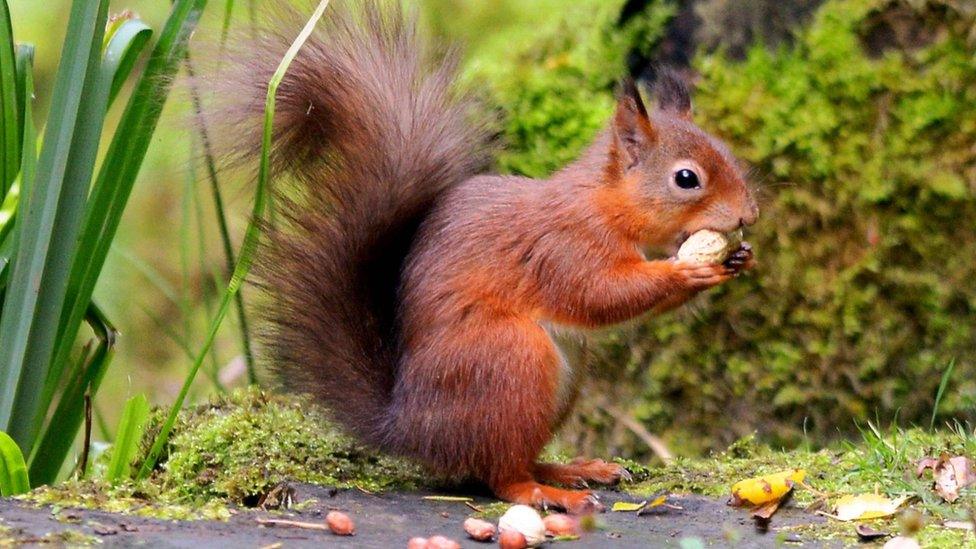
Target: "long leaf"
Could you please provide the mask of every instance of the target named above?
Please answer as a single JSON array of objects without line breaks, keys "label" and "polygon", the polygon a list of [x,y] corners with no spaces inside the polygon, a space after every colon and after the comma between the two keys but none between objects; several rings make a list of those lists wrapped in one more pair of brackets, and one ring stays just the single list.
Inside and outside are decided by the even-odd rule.
[{"label": "long leaf", "polygon": [[6,0],[0,0],[0,155],[0,199],[4,197],[19,170],[20,158],[21,134],[18,118],[14,46],[10,14]]},{"label": "long leaf", "polygon": [[138,479],[146,478],[154,468],[164,447],[188,392],[213,343],[233,299],[249,271],[260,235],[259,220],[263,218],[266,201],[266,191],[269,175],[271,141],[277,89],[290,64],[314,29],[329,4],[329,0],[321,0],[311,17],[285,54],[269,83],[266,100],[262,142],[262,152],[251,220],[248,226],[231,280],[223,295],[220,305],[212,322],[204,345],[187,375],[179,393],[137,476]]},{"label": "long leaf", "polygon": [[[33,101],[33,76],[34,46],[30,44],[18,44],[15,51],[16,93],[18,128],[19,132],[18,137],[24,154],[23,148],[28,141],[25,137],[24,133],[27,124],[33,122],[27,118],[26,110],[30,108],[28,104]],[[35,145],[33,141],[29,141],[32,149]],[[30,79],[30,86],[29,90],[27,79]]]},{"label": "long leaf", "polygon": [[141,53],[147,44],[152,34],[152,29],[140,20],[136,19],[129,19],[116,26],[111,35],[106,37],[107,42],[104,51],[103,75],[112,79],[109,97],[109,104],[113,103],[132,70]]},{"label": "long leaf", "polygon": [[18,227],[18,242],[5,305],[0,318],[0,424],[23,449],[29,449],[39,411],[35,404],[45,380],[63,303],[69,257],[73,247],[97,146],[97,133],[92,144],[88,127],[78,128],[78,122],[89,118],[99,109],[90,95],[97,79],[101,43],[107,9],[107,0],[78,0],[73,3],[42,147],[28,200],[30,206]]},{"label": "long leaf", "polygon": [[30,488],[27,471],[22,452],[14,440],[4,432],[0,430],[0,496],[6,497],[26,493]]},{"label": "long leaf", "polygon": [[55,481],[70,450],[82,421],[86,394],[96,394],[106,371],[114,355],[114,349],[118,332],[96,304],[92,302],[86,318],[95,333],[98,343],[92,353],[83,353],[67,377],[68,381],[61,393],[59,401],[30,457],[30,477],[36,486],[51,483]]},{"label": "long leaf", "polygon": [[938,414],[938,409],[953,373],[955,366],[955,360],[953,359],[947,367],[941,378],[933,406],[929,429],[933,431]]},{"label": "long leaf", "polygon": [[[15,213],[18,208],[26,210],[28,193],[33,180],[36,161],[36,132],[33,121],[33,52],[33,46],[23,45],[18,48],[18,88],[23,98],[23,103],[20,109],[23,121],[22,130],[23,143],[22,150],[21,171],[15,184],[8,191],[7,196],[0,208],[0,311],[2,311],[3,300],[2,295],[8,281],[10,259],[15,248],[14,228],[16,224]],[[26,196],[21,199],[21,192]]]},{"label": "long leaf", "polygon": [[151,54],[146,68],[135,87],[101,167],[87,207],[79,248],[86,252],[74,261],[68,286],[67,303],[58,325],[58,338],[52,367],[60,370],[69,359],[71,350],[121,218],[171,86],[172,78],[182,60],[187,42],[208,0],[177,0]]},{"label": "long leaf", "polygon": [[[88,99],[91,109],[87,109],[85,120],[80,119],[79,124],[84,123],[88,126],[84,131],[86,142],[97,146],[103,125],[105,112],[131,71],[139,55],[146,45],[152,33],[151,29],[137,19],[115,20],[109,25],[104,39],[103,56],[94,87]],[[55,351],[65,348],[70,352],[76,333],[68,339],[56,327],[51,345],[54,349],[47,358],[55,357],[49,368],[40,393],[31,400],[31,405],[39,410],[48,410],[64,373],[66,361],[59,361]],[[70,285],[69,275],[75,269],[74,262],[83,261],[88,250],[83,247],[70,251],[75,254],[73,263],[65,262],[63,283],[66,287]],[[83,188],[88,189],[97,149],[88,149],[84,152],[92,154],[85,157],[85,164],[87,179]],[[34,421],[34,430],[29,434],[35,436],[44,414],[37,414]],[[80,203],[75,211],[80,218],[84,209]],[[69,301],[73,296],[69,293],[63,296]],[[74,243],[75,239],[71,237],[70,242]]]},{"label": "long leaf", "polygon": [[149,404],[145,394],[138,394],[127,401],[119,425],[110,463],[107,472],[107,479],[110,483],[115,484],[122,480],[128,479],[131,475],[131,463],[137,452],[144,432],[145,424],[149,411]]}]

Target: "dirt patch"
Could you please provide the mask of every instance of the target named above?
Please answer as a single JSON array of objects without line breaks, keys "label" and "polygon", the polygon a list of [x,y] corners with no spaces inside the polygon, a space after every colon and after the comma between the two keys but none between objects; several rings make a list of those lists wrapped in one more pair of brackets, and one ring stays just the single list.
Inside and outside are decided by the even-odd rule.
[{"label": "dirt patch", "polygon": [[[376,548],[404,547],[410,537],[440,534],[457,539],[466,547],[490,547],[465,539],[460,523],[474,511],[462,502],[424,500],[430,492],[393,492],[370,494],[355,490],[337,490],[319,486],[301,484],[295,486],[298,500],[308,502],[301,511],[275,512],[239,510],[227,521],[167,521],[98,511],[35,507],[10,499],[0,500],[0,545],[7,543],[53,541],[73,545],[90,541],[113,547],[143,546],[162,547],[261,547],[278,543],[285,547],[337,546]],[[793,542],[809,545],[812,540],[797,532],[797,526],[823,522],[822,518],[791,508],[780,510],[767,533],[758,532],[744,510],[728,508],[722,500],[698,496],[673,496],[669,501],[681,509],[665,508],[639,516],[633,513],[603,513],[599,518],[601,528],[567,544],[566,548],[677,546],[684,538],[698,538],[707,546],[774,547]],[[318,523],[330,509],[340,509],[351,515],[357,524],[357,535],[351,538],[340,538],[324,532],[288,528],[259,526],[256,518],[283,517]],[[617,492],[601,492],[601,500],[609,507],[613,502],[633,498]],[[495,501],[483,495],[470,502],[477,507],[488,507]]]}]

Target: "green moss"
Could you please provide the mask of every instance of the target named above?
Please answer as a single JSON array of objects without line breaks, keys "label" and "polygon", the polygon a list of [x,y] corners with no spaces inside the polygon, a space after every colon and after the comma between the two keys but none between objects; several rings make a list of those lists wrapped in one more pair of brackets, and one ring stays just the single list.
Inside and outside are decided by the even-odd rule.
[{"label": "green moss", "polygon": [[488,520],[492,519],[496,519],[500,517],[510,508],[512,504],[507,502],[498,501],[488,504],[482,504],[478,505],[479,510],[469,515],[474,517]]},{"label": "green moss", "polygon": [[96,509],[111,512],[170,520],[226,520],[232,515],[227,501],[222,499],[214,499],[187,504],[176,503],[149,481],[136,484],[128,483],[114,487],[102,481],[88,481],[67,481],[54,486],[44,486],[36,489],[20,498],[36,505],[51,505],[55,511],[65,508],[75,508]]}]

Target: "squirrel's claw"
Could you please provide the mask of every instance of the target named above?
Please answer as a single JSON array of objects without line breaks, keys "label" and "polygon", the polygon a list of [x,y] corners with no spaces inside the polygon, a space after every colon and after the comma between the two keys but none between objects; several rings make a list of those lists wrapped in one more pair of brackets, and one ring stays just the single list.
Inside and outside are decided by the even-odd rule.
[{"label": "squirrel's claw", "polygon": [[723,264],[728,269],[732,275],[738,275],[743,271],[751,269],[755,264],[754,254],[751,245],[747,242],[742,242],[739,248],[729,256]]}]

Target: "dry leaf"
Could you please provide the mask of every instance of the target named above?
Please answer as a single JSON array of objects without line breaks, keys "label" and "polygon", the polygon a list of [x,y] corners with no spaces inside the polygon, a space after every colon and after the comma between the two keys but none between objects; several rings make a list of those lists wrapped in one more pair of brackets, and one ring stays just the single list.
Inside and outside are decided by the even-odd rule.
[{"label": "dry leaf", "polygon": [[842,497],[836,502],[834,518],[845,521],[858,520],[864,520],[889,516],[895,514],[900,506],[908,500],[908,496],[892,499],[876,494],[862,494],[860,495],[847,495]]},{"label": "dry leaf", "polygon": [[614,503],[611,509],[614,512],[626,512],[641,511],[647,504],[647,500],[639,503],[627,502],[618,502],[620,501]]},{"label": "dry leaf", "polygon": [[782,500],[773,500],[757,507],[752,511],[751,516],[755,519],[765,521],[769,521],[774,513],[777,511],[781,504]]},{"label": "dry leaf", "polygon": [[889,533],[879,531],[863,523],[859,523],[854,527],[856,532],[861,541],[870,541],[889,536]]},{"label": "dry leaf", "polygon": [[737,506],[749,505],[758,506],[782,499],[793,487],[795,483],[802,482],[805,476],[805,470],[796,469],[744,480],[733,485],[731,504]]},{"label": "dry leaf", "polygon": [[959,498],[959,490],[976,482],[976,471],[974,471],[972,461],[964,456],[949,457],[948,453],[943,453],[938,459],[931,457],[925,457],[917,462],[916,473],[920,477],[926,469],[932,469],[934,480],[934,490],[946,501],[951,503]]},{"label": "dry leaf", "polygon": [[[667,500],[668,494],[662,494],[657,496],[653,499],[646,503],[647,504],[637,511],[638,516],[642,515],[653,509],[667,505]],[[672,508],[675,506],[667,506]]]}]

